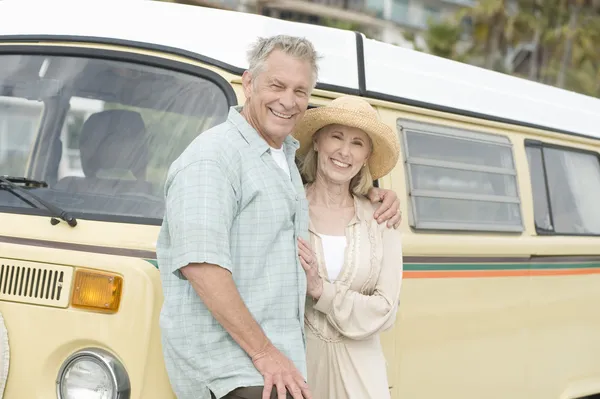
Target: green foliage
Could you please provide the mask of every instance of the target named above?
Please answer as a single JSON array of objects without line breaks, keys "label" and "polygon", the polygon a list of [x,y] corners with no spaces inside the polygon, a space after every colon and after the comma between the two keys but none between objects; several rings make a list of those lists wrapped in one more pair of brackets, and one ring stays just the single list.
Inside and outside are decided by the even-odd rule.
[{"label": "green foliage", "polygon": [[360,24],[351,22],[338,20],[331,18],[321,18],[321,25],[341,29],[355,31],[362,31],[363,29]]},{"label": "green foliage", "polygon": [[428,50],[432,53],[439,56],[459,61],[465,61],[466,56],[458,51],[458,44],[461,39],[462,31],[461,27],[458,25],[445,22],[435,22],[429,25],[429,28],[425,35],[425,40]]},{"label": "green foliage", "polygon": [[[429,29],[424,36],[428,51],[439,56],[482,66],[489,69],[518,75],[527,78],[600,98],[600,0],[517,0],[513,3],[506,0],[479,0],[474,7],[460,9],[451,20],[441,23],[430,23]],[[511,72],[504,70],[506,59],[516,47],[527,44],[532,50],[525,70]],[[472,22],[472,31],[468,46],[461,52],[456,51],[461,35],[461,21],[468,19]]]}]

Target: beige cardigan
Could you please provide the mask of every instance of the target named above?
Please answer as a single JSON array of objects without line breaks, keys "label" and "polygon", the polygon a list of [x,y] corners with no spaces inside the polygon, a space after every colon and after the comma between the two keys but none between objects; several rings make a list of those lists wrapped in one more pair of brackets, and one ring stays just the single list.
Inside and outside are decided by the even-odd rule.
[{"label": "beige cardigan", "polygon": [[319,264],[319,272],[323,279],[323,293],[318,301],[307,297],[305,319],[307,335],[308,380],[316,399],[334,398],[381,399],[389,396],[385,361],[379,341],[379,333],[393,326],[397,313],[402,277],[402,249],[400,231],[378,224],[373,217],[375,208],[367,199],[355,197],[355,215],[346,228],[347,244],[343,267],[336,281],[330,281],[327,276],[321,240],[311,222],[309,226],[311,244]]}]

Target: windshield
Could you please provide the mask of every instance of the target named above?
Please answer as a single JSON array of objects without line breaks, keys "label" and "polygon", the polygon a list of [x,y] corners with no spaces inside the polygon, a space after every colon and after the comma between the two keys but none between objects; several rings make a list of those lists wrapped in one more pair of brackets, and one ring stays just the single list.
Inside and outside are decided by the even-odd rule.
[{"label": "windshield", "polygon": [[[45,181],[49,187],[28,188],[39,197],[85,219],[118,220],[131,217],[161,220],[164,212],[163,186],[170,165],[199,133],[225,120],[230,106],[223,90],[208,78],[135,63],[94,58],[27,55],[0,55],[0,175],[16,176]],[[0,211],[29,212],[32,205],[0,189]]]}]

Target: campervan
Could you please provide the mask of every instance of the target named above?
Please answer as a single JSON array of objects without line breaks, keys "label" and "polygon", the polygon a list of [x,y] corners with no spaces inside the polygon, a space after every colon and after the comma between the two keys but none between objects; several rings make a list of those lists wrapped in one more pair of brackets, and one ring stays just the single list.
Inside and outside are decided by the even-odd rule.
[{"label": "campervan", "polygon": [[165,399],[174,398],[165,369],[159,324],[162,296],[155,246],[164,211],[163,185],[169,166],[198,134],[224,121],[230,107],[244,102],[240,76],[247,66],[246,49],[257,37],[284,34],[308,37],[321,55],[320,80],[310,99],[311,106],[321,106],[341,95],[352,94],[368,100],[400,139],[403,154],[392,172],[375,183],[396,192],[401,200],[404,270],[399,312],[394,327],[382,335],[392,399],[580,399],[600,396],[600,100],[370,39],[356,32],[274,19],[258,15],[154,1],[109,2],[102,0],[4,0],[0,2],[0,266],[0,387],[6,399]]}]

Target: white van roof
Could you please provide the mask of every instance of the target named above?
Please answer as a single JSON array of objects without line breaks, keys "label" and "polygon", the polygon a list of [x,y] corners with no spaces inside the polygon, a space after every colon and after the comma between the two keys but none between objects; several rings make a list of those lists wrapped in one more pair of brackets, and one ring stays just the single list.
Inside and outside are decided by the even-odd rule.
[{"label": "white van roof", "polygon": [[207,59],[217,65],[238,72],[247,67],[246,50],[257,37],[284,34],[303,36],[311,40],[321,55],[319,83],[322,87],[462,114],[482,116],[490,119],[546,128],[600,139],[600,100],[572,92],[369,39],[354,32],[307,24],[291,22],[253,14],[146,0],[0,0],[0,41],[28,38],[32,40],[57,39],[115,42],[136,42],[142,46],[168,49]]}]

